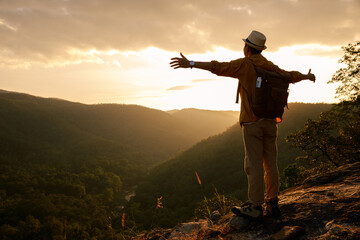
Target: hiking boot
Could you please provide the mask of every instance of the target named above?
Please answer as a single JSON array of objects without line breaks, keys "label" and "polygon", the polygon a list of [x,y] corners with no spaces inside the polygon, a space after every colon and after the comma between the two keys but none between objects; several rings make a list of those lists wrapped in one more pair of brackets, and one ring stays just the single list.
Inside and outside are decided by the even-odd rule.
[{"label": "hiking boot", "polygon": [[280,209],[278,203],[278,198],[274,198],[276,199],[266,199],[265,202],[265,217],[267,217],[275,219],[281,219],[282,217]]},{"label": "hiking boot", "polygon": [[251,203],[246,203],[240,207],[235,206],[231,209],[233,213],[237,215],[238,216],[245,217],[251,220],[260,221],[262,220],[263,214],[263,210],[261,205],[257,206],[255,206]]}]

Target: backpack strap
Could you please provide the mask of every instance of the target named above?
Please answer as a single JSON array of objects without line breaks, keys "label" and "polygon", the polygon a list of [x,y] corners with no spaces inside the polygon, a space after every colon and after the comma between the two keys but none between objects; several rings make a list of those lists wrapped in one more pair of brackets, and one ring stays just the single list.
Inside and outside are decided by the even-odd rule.
[{"label": "backpack strap", "polygon": [[[240,90],[241,86],[240,79],[238,81],[238,85],[236,95],[236,99],[235,103],[238,104],[239,102]],[[256,68],[256,67],[253,63],[252,65],[256,73],[258,74]],[[248,98],[249,103],[251,104],[250,98],[249,100]],[[247,97],[249,98],[249,96]]]},{"label": "backpack strap", "polygon": [[238,104],[239,103],[240,89],[241,87],[240,80],[238,80],[238,85],[236,95],[236,102],[234,103]]}]

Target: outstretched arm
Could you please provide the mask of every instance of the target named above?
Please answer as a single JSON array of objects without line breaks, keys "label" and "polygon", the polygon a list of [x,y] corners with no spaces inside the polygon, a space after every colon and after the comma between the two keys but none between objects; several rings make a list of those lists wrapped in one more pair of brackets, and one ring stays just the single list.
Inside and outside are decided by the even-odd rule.
[{"label": "outstretched arm", "polygon": [[[171,58],[170,66],[174,68],[174,69],[181,68],[192,68],[192,67],[210,71],[212,66],[211,62],[199,62],[189,61],[181,52],[180,54],[181,57],[179,57]],[[190,62],[193,62],[193,65],[190,64]]]},{"label": "outstretched arm", "polygon": [[296,71],[294,71],[288,72],[291,74],[293,83],[294,83],[304,80],[309,80],[315,82],[316,78],[314,74],[311,73],[311,69],[310,68],[308,74],[302,74]]},{"label": "outstretched arm", "polygon": [[309,71],[307,75],[303,75],[305,76],[304,80],[307,79],[311,81],[315,82],[316,78],[314,74],[311,73],[311,69],[309,69]]},{"label": "outstretched arm", "polygon": [[311,69],[308,70],[310,71],[306,74],[303,74],[297,71],[291,71],[287,73],[290,73],[291,77],[291,82],[294,83],[301,82],[299,81],[305,80],[309,80],[313,82],[315,82],[316,79],[314,74],[311,73]]}]

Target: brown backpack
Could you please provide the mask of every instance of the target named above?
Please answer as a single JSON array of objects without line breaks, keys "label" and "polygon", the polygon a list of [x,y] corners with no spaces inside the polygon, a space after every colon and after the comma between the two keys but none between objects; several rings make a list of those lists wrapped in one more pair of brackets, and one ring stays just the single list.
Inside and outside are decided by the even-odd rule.
[{"label": "brown backpack", "polygon": [[286,73],[282,73],[270,71],[264,69],[259,67],[254,66],[257,76],[256,83],[254,87],[251,101],[249,101],[254,114],[260,118],[281,118],[284,112],[284,107],[287,106],[287,101],[289,93],[289,83],[291,82],[291,78],[290,74]]}]

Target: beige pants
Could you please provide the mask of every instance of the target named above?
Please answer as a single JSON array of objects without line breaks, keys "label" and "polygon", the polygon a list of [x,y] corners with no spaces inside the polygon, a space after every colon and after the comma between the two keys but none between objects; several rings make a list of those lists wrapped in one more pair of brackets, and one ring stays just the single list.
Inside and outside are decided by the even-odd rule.
[{"label": "beige pants", "polygon": [[278,197],[279,187],[279,175],[277,161],[277,124],[275,120],[267,119],[263,119],[257,122],[243,124],[243,129],[242,127],[243,134],[245,153],[244,167],[248,180],[248,195],[249,201],[255,205],[261,205],[264,201],[264,193],[265,189],[264,184],[264,179],[265,182],[267,197],[272,199]]}]

